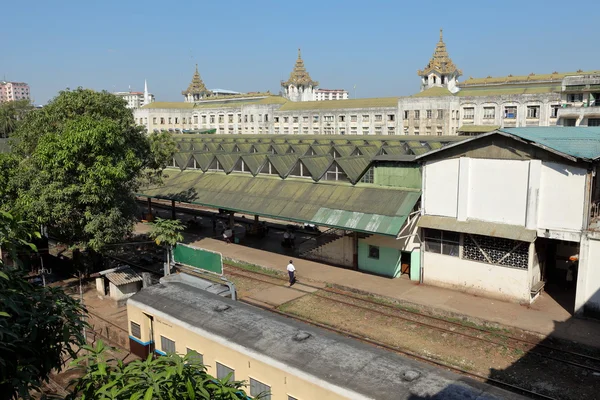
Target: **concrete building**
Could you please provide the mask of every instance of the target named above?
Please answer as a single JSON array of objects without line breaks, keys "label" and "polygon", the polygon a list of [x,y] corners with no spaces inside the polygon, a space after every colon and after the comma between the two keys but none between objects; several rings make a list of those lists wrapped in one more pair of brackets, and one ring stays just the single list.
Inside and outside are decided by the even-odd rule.
[{"label": "concrete building", "polygon": [[264,310],[254,306],[230,300],[185,283],[166,282],[162,284],[145,288],[127,301],[130,351],[145,360],[151,352],[161,356],[168,353],[190,354],[207,367],[209,373],[221,380],[230,375],[231,380],[248,382],[246,393],[254,399],[262,393],[265,399],[280,400],[339,400],[396,399],[400,400],[434,398],[441,399],[494,399],[521,400],[522,396],[400,355],[396,353]]},{"label": "concrete building", "polygon": [[127,103],[127,108],[132,109],[138,109],[155,101],[154,95],[148,92],[148,86],[145,80],[144,92],[132,92],[131,90],[126,92],[114,92],[113,94],[117,96],[122,97]]},{"label": "concrete building", "polygon": [[[283,96],[273,96],[267,93],[221,95],[221,100],[231,100],[232,116],[243,116],[235,126],[221,126],[218,121],[229,118],[224,110],[225,103],[211,103],[217,96],[206,88],[197,70],[188,89],[184,91],[185,103],[165,103],[148,106],[149,110],[136,115],[136,120],[151,131],[155,129],[190,130],[190,120],[194,109],[206,114],[208,119],[197,129],[214,129],[219,133],[332,134],[385,135],[464,135],[473,136],[500,128],[569,125],[595,126],[600,120],[600,71],[541,74],[518,76],[471,78],[459,83],[462,71],[452,62],[441,33],[431,59],[424,69],[418,71],[421,91],[411,96],[385,98],[347,99],[347,91],[319,89],[318,82],[312,79],[305,66],[299,51],[297,60],[288,80],[281,83]],[[167,123],[172,110],[179,109],[178,123]],[[242,105],[259,104],[260,100],[274,107],[250,107],[242,110]],[[264,121],[265,113],[269,113],[269,121]],[[166,122],[152,124],[153,120]]]},{"label": "concrete building", "polygon": [[320,88],[315,90],[315,96],[314,100],[318,101],[333,100],[343,100],[348,99],[348,92],[343,89],[322,89]]},{"label": "concrete building", "polygon": [[142,288],[143,278],[127,265],[99,272],[96,278],[96,289],[101,296],[107,296],[118,302],[125,300],[135,294]]},{"label": "concrete building", "polygon": [[23,82],[14,82],[0,81],[0,103],[2,102],[22,100],[30,100],[30,89],[28,84]]},{"label": "concrete building", "polygon": [[282,81],[281,84],[285,98],[293,102],[307,101],[311,101],[315,100],[315,91],[320,83],[312,80],[304,65],[304,63],[301,57],[301,52],[298,48],[298,57],[288,80],[286,81]]},{"label": "concrete building", "polygon": [[[507,128],[454,144],[418,157],[423,164],[423,185],[422,216],[419,221],[423,243],[423,282],[527,304],[533,301],[542,289],[548,292],[570,293],[569,301],[577,312],[593,315],[600,312],[600,286],[598,258],[600,243],[597,232],[597,214],[593,205],[599,202],[600,196],[595,173],[600,152],[600,128],[554,128]],[[569,273],[576,282],[569,288]]]}]

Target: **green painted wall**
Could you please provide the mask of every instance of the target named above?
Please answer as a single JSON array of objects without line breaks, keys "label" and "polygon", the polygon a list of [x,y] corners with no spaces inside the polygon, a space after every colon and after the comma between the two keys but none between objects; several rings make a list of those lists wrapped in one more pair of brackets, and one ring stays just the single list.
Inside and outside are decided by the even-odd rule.
[{"label": "green painted wall", "polygon": [[419,281],[420,279],[420,265],[421,253],[420,249],[416,249],[411,252],[410,280],[415,281]]},{"label": "green painted wall", "polygon": [[400,272],[400,250],[396,249],[379,246],[379,259],[368,258],[370,245],[359,239],[358,252],[358,264],[359,270],[370,272],[380,275],[392,277],[396,277]]},{"label": "green painted wall", "polygon": [[419,167],[415,165],[411,165],[405,164],[403,165],[383,163],[381,164],[375,164],[374,171],[374,184],[385,186],[421,189],[421,182],[422,180],[421,171]]}]

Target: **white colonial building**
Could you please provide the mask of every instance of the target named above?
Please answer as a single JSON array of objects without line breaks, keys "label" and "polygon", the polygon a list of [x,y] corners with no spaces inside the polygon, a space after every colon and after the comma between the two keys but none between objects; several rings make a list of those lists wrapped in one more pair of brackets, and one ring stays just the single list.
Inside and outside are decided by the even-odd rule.
[{"label": "white colonial building", "polygon": [[440,31],[440,37],[431,60],[423,70],[418,70],[421,91],[411,96],[384,98],[348,99],[346,91],[330,91],[318,88],[318,82],[313,80],[306,69],[300,53],[288,80],[281,83],[283,96],[275,96],[267,92],[247,93],[214,93],[206,88],[197,67],[189,87],[183,93],[184,103],[153,103],[135,112],[136,121],[150,130],[190,131],[207,129],[226,134],[238,134],[255,133],[397,135],[476,135],[502,128],[564,125],[569,126],[594,126],[600,122],[600,71],[541,74],[499,77],[469,78],[463,82],[458,81],[463,72],[452,62]]}]

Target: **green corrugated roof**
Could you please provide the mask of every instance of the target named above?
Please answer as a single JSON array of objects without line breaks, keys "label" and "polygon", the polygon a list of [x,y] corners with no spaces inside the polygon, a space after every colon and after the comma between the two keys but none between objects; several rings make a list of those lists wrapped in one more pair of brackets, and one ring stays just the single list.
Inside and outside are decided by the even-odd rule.
[{"label": "green corrugated roof", "polygon": [[398,97],[392,97],[390,98],[375,98],[355,99],[339,100],[317,101],[289,102],[285,103],[279,110],[280,111],[315,110],[353,109],[377,108],[386,107],[397,108],[398,104]]},{"label": "green corrugated roof", "polygon": [[237,161],[240,157],[240,155],[230,154],[216,154],[216,157],[226,173],[230,173],[235,165]]},{"label": "green corrugated roof", "polygon": [[533,142],[573,157],[592,160],[596,159],[600,157],[600,127],[553,127],[539,127],[505,128],[500,130],[526,140]]},{"label": "green corrugated roof", "polygon": [[288,175],[292,168],[298,160],[299,156],[295,154],[286,154],[284,155],[269,155],[268,158],[271,163],[275,168],[278,172],[280,177],[284,178]]},{"label": "green corrugated roof", "polygon": [[352,153],[356,148],[356,146],[351,144],[347,144],[339,145],[335,144],[334,148],[342,157],[346,157],[351,155]]},{"label": "green corrugated roof", "polygon": [[454,96],[454,94],[444,87],[432,87],[421,92],[413,95],[410,97],[437,97],[450,96]]},{"label": "green corrugated roof", "polygon": [[179,147],[180,151],[189,151],[193,150],[193,145],[191,141],[180,141],[176,144],[178,144],[178,149]]},{"label": "green corrugated roof", "polygon": [[330,151],[332,147],[331,144],[312,144],[311,147],[315,154],[318,155],[322,155],[329,154]]},{"label": "green corrugated roof", "polygon": [[302,156],[306,155],[310,148],[310,145],[308,144],[291,144],[292,147],[295,153],[296,154]]},{"label": "green corrugated roof", "polygon": [[367,145],[368,146],[362,145],[364,146],[357,146],[357,147],[360,151],[362,155],[366,155],[371,157],[376,155],[378,153],[379,149],[377,146]]},{"label": "green corrugated roof", "polygon": [[186,168],[188,163],[191,158],[192,154],[191,152],[178,152],[174,154],[175,164],[182,170]]},{"label": "green corrugated roof", "polygon": [[491,77],[483,78],[470,78],[459,84],[460,87],[474,85],[497,84],[516,82],[529,82],[552,81],[560,81],[567,76],[599,74],[600,71],[596,70],[597,71],[583,71],[560,73],[556,72],[551,74],[535,74],[516,76]]},{"label": "green corrugated roof", "polygon": [[312,156],[302,157],[300,160],[307,169],[314,180],[317,181],[323,176],[333,161],[333,157],[329,155],[320,155],[318,156]]},{"label": "green corrugated roof", "polygon": [[245,153],[250,153],[252,150],[253,145],[249,143],[239,143],[238,141],[237,145],[240,150],[240,152]]},{"label": "green corrugated roof", "polygon": [[203,171],[207,171],[212,161],[215,157],[214,154],[210,153],[196,153],[192,155],[196,161],[197,166]]},{"label": "green corrugated roof", "polygon": [[194,108],[194,104],[193,103],[181,102],[154,102],[141,107],[144,109],[190,109]]},{"label": "green corrugated roof", "polygon": [[404,146],[383,146],[381,150],[385,152],[385,154],[397,155],[401,155],[410,154],[407,151]]},{"label": "green corrugated roof", "polygon": [[254,144],[254,146],[259,153],[267,153],[271,149],[271,145],[266,143],[258,143]]},{"label": "green corrugated roof", "polygon": [[257,175],[261,168],[265,163],[267,159],[267,154],[249,154],[247,155],[242,155],[241,157],[250,170],[253,175]]},{"label": "green corrugated roof", "polygon": [[149,187],[140,191],[140,195],[186,202],[279,219],[310,223],[320,225],[378,234],[396,236],[420,197],[420,191],[416,190],[355,186],[331,183],[315,183],[309,180],[295,179],[282,180],[274,177],[253,177],[247,174],[202,173],[198,171],[171,172],[167,170],[162,185]]},{"label": "green corrugated roof", "polygon": [[427,143],[433,151],[434,150],[439,149],[443,147],[444,145],[443,143],[439,142],[435,142],[429,141],[431,142],[427,142]]},{"label": "green corrugated roof", "polygon": [[223,151],[228,152],[233,152],[235,145],[234,143],[221,143],[220,145],[220,149]]},{"label": "green corrugated roof", "polygon": [[511,85],[509,86],[497,86],[466,88],[460,90],[457,94],[459,97],[478,96],[489,96],[512,95],[537,94],[550,93],[559,93],[561,90],[561,84],[560,83],[552,85],[520,86]]},{"label": "green corrugated roof", "polygon": [[346,174],[350,180],[352,184],[355,184],[360,178],[370,165],[370,157],[341,157],[334,160],[339,166]]},{"label": "green corrugated roof", "polygon": [[275,153],[280,155],[287,154],[287,152],[290,146],[289,144],[279,144],[275,143],[271,145],[275,150],[277,152]]},{"label": "green corrugated roof", "polygon": [[498,129],[501,126],[489,125],[462,125],[458,130],[458,132],[479,133],[485,133],[493,131]]},{"label": "green corrugated roof", "polygon": [[220,146],[216,143],[209,142],[205,142],[205,146],[208,150],[212,152],[217,152],[218,150],[218,146]]}]

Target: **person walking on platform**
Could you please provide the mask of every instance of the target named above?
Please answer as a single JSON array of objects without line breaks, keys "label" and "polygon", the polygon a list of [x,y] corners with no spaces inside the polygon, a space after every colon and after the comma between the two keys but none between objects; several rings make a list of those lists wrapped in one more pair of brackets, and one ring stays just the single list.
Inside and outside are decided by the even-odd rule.
[{"label": "person walking on platform", "polygon": [[287,271],[288,271],[290,287],[294,284],[296,280],[295,273],[295,268],[291,259],[287,267]]}]

